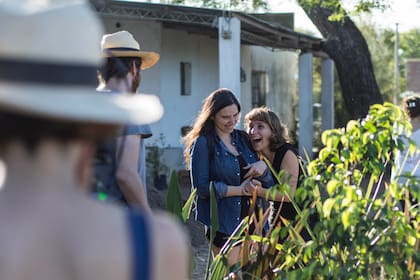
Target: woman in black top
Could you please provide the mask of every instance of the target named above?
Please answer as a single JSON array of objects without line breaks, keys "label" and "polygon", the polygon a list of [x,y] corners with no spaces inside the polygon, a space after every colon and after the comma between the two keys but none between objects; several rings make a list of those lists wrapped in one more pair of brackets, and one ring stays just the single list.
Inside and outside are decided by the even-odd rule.
[{"label": "woman in black top", "polygon": [[[290,221],[294,220],[297,214],[296,210],[288,198],[292,198],[299,184],[299,179],[302,174],[301,165],[300,167],[298,152],[290,142],[287,128],[280,120],[276,113],[266,107],[260,107],[252,110],[245,117],[245,122],[254,150],[262,156],[266,157],[271,163],[277,174],[282,170],[284,171],[284,180],[290,187],[289,197],[285,195],[277,194],[274,200],[273,207],[273,214],[274,224],[280,222],[280,218],[276,219],[278,210],[280,216]],[[260,197],[266,197],[266,190],[259,188],[257,185],[257,195]],[[305,229],[301,233],[303,239],[308,240],[309,236]],[[256,184],[259,182],[255,181]]]}]

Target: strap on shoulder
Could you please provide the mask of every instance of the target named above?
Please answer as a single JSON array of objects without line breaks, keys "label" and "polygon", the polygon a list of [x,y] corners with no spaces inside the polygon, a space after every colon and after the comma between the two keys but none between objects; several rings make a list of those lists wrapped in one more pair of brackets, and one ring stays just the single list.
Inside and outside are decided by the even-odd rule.
[{"label": "strap on shoulder", "polygon": [[130,209],[129,214],[129,223],[132,245],[131,243],[133,261],[132,262],[133,280],[147,280],[151,279],[151,265],[150,236],[148,230],[148,226],[146,216],[140,213]]}]

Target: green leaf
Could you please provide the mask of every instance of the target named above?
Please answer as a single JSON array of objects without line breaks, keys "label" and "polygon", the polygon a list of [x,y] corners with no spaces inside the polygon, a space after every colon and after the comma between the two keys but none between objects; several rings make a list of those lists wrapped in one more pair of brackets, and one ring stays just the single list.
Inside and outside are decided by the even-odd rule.
[{"label": "green leaf", "polygon": [[168,188],[166,203],[166,207],[168,211],[178,217],[182,220],[182,204],[183,204],[178,178],[178,174],[175,170],[173,171],[172,171]]},{"label": "green leaf", "polygon": [[341,220],[343,224],[345,230],[346,229],[350,226],[350,220],[351,214],[349,210],[350,209],[346,209],[341,215]]},{"label": "green leaf", "polygon": [[328,219],[329,218],[330,218],[331,211],[335,203],[335,198],[330,198],[326,200],[323,205],[323,209],[324,217]]},{"label": "green leaf", "polygon": [[327,183],[327,191],[330,196],[332,196],[335,191],[339,185],[339,182],[336,180],[332,180]]},{"label": "green leaf", "polygon": [[217,230],[218,230],[219,221],[218,212],[217,202],[213,186],[213,182],[210,182],[209,189],[210,187],[210,217],[211,221],[210,236],[210,240],[213,241]]},{"label": "green leaf", "polygon": [[182,218],[184,222],[188,222],[187,221],[189,218],[191,211],[194,200],[195,201],[197,190],[198,189],[194,188],[189,197],[184,205],[182,209]]}]

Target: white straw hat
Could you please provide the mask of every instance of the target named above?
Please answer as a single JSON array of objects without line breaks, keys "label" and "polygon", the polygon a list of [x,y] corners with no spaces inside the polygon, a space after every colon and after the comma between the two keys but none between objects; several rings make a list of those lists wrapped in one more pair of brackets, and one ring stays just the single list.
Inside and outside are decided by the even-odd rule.
[{"label": "white straw hat", "polygon": [[96,15],[85,1],[14,1],[0,1],[0,111],[58,119],[102,124],[149,123],[159,120],[163,113],[163,108],[156,96],[143,94],[137,95],[124,94],[112,95],[96,92],[97,79],[96,75],[97,69],[102,61],[102,54],[98,43],[101,39],[103,32],[100,22]]},{"label": "white straw hat", "polygon": [[101,43],[102,52],[105,57],[140,57],[142,60],[141,69],[143,70],[151,67],[157,63],[160,57],[158,53],[145,51],[141,51],[140,45],[134,38],[132,34],[127,31],[121,31],[110,34],[107,34],[103,36]]}]

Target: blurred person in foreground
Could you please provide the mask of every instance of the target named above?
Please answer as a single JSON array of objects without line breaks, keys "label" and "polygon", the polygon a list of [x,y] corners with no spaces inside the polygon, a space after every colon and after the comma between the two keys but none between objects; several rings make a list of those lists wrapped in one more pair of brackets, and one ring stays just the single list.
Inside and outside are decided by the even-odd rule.
[{"label": "blurred person in foreground", "polygon": [[0,130],[0,156],[4,168],[3,181],[0,196],[0,279],[41,279],[45,280],[86,279],[187,279],[187,259],[186,238],[179,226],[169,218],[161,215],[152,216],[100,203],[86,195],[89,186],[91,161],[95,145],[100,140],[113,134],[124,123],[147,123],[158,120],[164,111],[155,96],[103,95],[95,92],[96,72],[101,56],[98,44],[102,31],[99,21],[86,2],[58,1],[0,1]]}]

